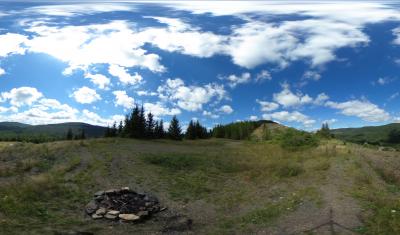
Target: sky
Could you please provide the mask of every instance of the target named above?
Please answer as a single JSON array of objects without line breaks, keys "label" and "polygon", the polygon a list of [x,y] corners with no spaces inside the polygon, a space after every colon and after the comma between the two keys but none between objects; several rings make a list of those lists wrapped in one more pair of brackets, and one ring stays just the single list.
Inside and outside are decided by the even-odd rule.
[{"label": "sky", "polygon": [[192,119],[198,120],[208,127],[238,121],[267,119],[305,130],[316,130],[326,121],[333,128],[379,125],[400,121],[400,2],[388,1],[157,1],[56,2],[0,2],[0,121],[13,121],[31,124],[44,124],[76,121],[105,126],[120,121],[136,103],[167,123],[176,114],[184,127]]}]

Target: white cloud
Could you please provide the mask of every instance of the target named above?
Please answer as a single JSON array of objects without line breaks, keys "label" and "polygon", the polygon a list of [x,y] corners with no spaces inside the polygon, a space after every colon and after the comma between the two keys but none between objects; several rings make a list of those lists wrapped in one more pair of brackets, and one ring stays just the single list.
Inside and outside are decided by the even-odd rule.
[{"label": "white cloud", "polygon": [[5,73],[6,75],[6,71],[2,68],[0,68],[0,76],[4,75]]},{"label": "white cloud", "polygon": [[223,86],[212,83],[204,86],[185,86],[184,81],[178,78],[176,79],[167,79],[165,85],[159,86],[157,90],[161,99],[167,100],[172,102],[176,102],[176,105],[181,108],[188,111],[195,111],[202,110],[203,106],[204,105],[214,100],[218,102],[225,98],[226,98],[226,92]]},{"label": "white cloud", "polygon": [[232,107],[228,105],[223,105],[223,106],[219,108],[219,111],[226,114],[230,114],[234,111]]},{"label": "white cloud", "polygon": [[388,99],[390,101],[398,97],[400,94],[399,92],[396,92],[392,94]]},{"label": "white cloud", "polygon": [[400,27],[393,29],[393,32],[392,30],[394,37],[395,35],[395,38],[393,42],[395,44],[400,45]]},{"label": "white cloud", "polygon": [[390,115],[384,110],[380,108],[376,105],[366,100],[351,100],[349,101],[340,103],[329,101],[326,104],[326,106],[336,109],[340,109],[341,113],[347,116],[355,116],[360,118],[365,121],[374,122],[379,122],[386,121],[390,119]]},{"label": "white cloud", "polygon": [[285,107],[300,106],[298,105],[308,104],[313,102],[313,100],[309,95],[295,94],[289,89],[289,85],[288,84],[284,84],[283,86],[283,90],[281,92],[273,94],[273,100],[279,104]]},{"label": "white cloud", "polygon": [[25,105],[30,105],[37,100],[43,96],[44,95],[35,88],[31,87],[21,87],[19,88],[14,88],[8,92],[2,92],[1,95],[1,101],[5,101],[9,100],[10,104],[14,106],[19,107]]},{"label": "white cloud", "polygon": [[327,123],[325,124],[331,125],[337,122],[338,120],[333,118],[331,119],[330,119],[322,121],[322,123]]},{"label": "white cloud", "polygon": [[213,119],[216,119],[220,117],[218,114],[215,114],[209,111],[204,110],[202,114],[204,115],[202,116],[206,116],[209,117]]},{"label": "white cloud", "polygon": [[305,115],[297,111],[292,112],[284,111],[279,111],[281,112],[276,112],[269,114],[263,114],[263,118],[265,119],[276,120],[284,122],[294,122],[301,123],[306,127],[311,127],[316,121]]},{"label": "white cloud", "polygon": [[69,17],[81,15],[87,15],[91,14],[108,12],[121,11],[132,11],[136,9],[130,4],[119,4],[111,3],[113,4],[105,3],[101,3],[97,2],[94,4],[84,3],[80,3],[76,2],[76,3],[69,5],[70,4],[65,4],[45,5],[32,7],[28,8],[23,11],[25,13],[31,13],[44,15],[51,16],[64,16]]},{"label": "white cloud", "polygon": [[320,93],[314,100],[314,104],[318,105],[322,105],[327,101],[329,100],[329,96],[324,93]]},{"label": "white cloud", "polygon": [[226,77],[220,77],[221,80],[226,80],[228,81],[228,85],[232,88],[234,88],[239,84],[249,83],[251,80],[251,74],[247,72],[245,73],[244,73],[239,76],[233,74]]},{"label": "white cloud", "polygon": [[25,52],[25,48],[21,45],[27,41],[27,37],[19,34],[9,33],[6,34],[4,34],[0,35],[0,57],[5,57],[11,54],[24,54]]},{"label": "white cloud", "polygon": [[258,120],[258,117],[254,115],[250,116],[249,119],[250,121],[254,121]]},{"label": "white cloud", "polygon": [[65,70],[65,74],[70,74],[76,69],[81,69],[85,70],[92,65],[101,64],[118,65],[127,68],[136,66],[146,68],[154,72],[161,72],[166,69],[159,63],[160,57],[153,53],[148,54],[146,50],[142,49],[144,42],[130,27],[129,23],[125,21],[113,21],[106,24],[96,24],[77,26],[71,26],[59,27],[43,25],[35,25],[25,30],[35,34],[32,38],[25,43],[29,52],[44,53],[48,54],[60,60],[69,64],[69,68]]},{"label": "white cloud", "polygon": [[114,91],[113,93],[115,96],[115,105],[117,106],[121,106],[127,109],[133,108],[134,106],[134,98],[128,96],[126,92],[127,91]]},{"label": "white cloud", "polygon": [[168,108],[161,104],[161,103],[158,102],[154,104],[152,103],[144,103],[144,108],[146,111],[147,112],[151,112],[155,117],[159,117],[167,115],[173,116],[174,115],[178,115],[182,112],[179,109],[175,108]]},{"label": "white cloud", "polygon": [[111,84],[110,79],[105,76],[101,74],[91,74],[89,73],[85,75],[85,77],[90,79],[92,83],[96,85],[101,89],[107,89],[110,84]]},{"label": "white cloud", "polygon": [[73,92],[71,96],[69,97],[73,97],[78,103],[85,104],[90,104],[99,100],[101,100],[101,98],[100,96],[96,91],[85,86],[83,87],[82,87]]},{"label": "white cloud", "polygon": [[139,90],[141,91],[137,91],[137,94],[140,96],[156,96],[159,95],[155,92],[152,92],[143,90]]},{"label": "white cloud", "polygon": [[304,73],[302,78],[306,80],[310,80],[317,81],[321,79],[321,75],[318,72],[314,71],[307,71]]},{"label": "white cloud", "polygon": [[382,86],[387,84],[393,81],[394,80],[388,77],[381,77],[377,79],[376,82],[373,82],[373,85],[378,84],[378,85],[382,85]]},{"label": "white cloud", "polygon": [[257,103],[259,103],[261,107],[261,111],[264,112],[269,112],[275,110],[279,108],[279,104],[272,102],[257,100],[256,99]]},{"label": "white cloud", "polygon": [[262,70],[261,72],[256,75],[256,82],[260,82],[266,80],[272,80],[272,77],[270,73],[266,70]]},{"label": "white cloud", "polygon": [[133,76],[129,74],[125,68],[121,66],[113,64],[109,67],[108,72],[112,75],[119,78],[120,82],[125,85],[134,85],[140,83],[143,79],[141,75],[140,75],[136,72]]}]

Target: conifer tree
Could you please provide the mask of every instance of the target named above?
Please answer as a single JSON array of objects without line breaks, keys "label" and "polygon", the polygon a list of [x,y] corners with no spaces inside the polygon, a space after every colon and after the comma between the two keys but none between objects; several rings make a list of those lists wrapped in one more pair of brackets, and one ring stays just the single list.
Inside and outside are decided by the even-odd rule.
[{"label": "conifer tree", "polygon": [[143,105],[142,105],[139,113],[139,117],[137,127],[138,125],[138,138],[145,138],[146,136],[146,120],[145,113]]},{"label": "conifer tree", "polygon": [[176,116],[173,116],[173,117],[170,123],[168,130],[168,135],[170,139],[177,140],[182,140],[181,128],[179,122],[179,121]]},{"label": "conifer tree", "polygon": [[123,130],[123,123],[121,120],[119,123],[117,132],[119,133],[116,133],[120,136],[122,136]]},{"label": "conifer tree", "polygon": [[147,116],[146,125],[146,137],[152,139],[150,138],[154,138],[154,134],[155,126],[154,117],[152,113],[150,111]]},{"label": "conifer tree", "polygon": [[86,137],[85,130],[83,129],[81,129],[81,133],[79,137],[79,139],[86,139]]},{"label": "conifer tree", "polygon": [[190,139],[192,140],[197,138],[196,132],[196,128],[194,123],[193,120],[191,120],[188,126],[186,131],[185,136],[186,139]]},{"label": "conifer tree", "polygon": [[73,138],[73,133],[71,128],[69,128],[67,133],[66,138],[68,140],[72,140]]},{"label": "conifer tree", "polygon": [[112,128],[111,126],[110,137],[116,137],[117,135],[117,126],[116,122],[114,122]]},{"label": "conifer tree", "polygon": [[130,121],[130,126],[131,130],[129,136],[133,138],[140,138],[140,127],[139,129],[140,121],[140,111],[138,106],[136,105],[133,110],[131,114]]},{"label": "conifer tree", "polygon": [[156,138],[159,138],[160,139],[165,137],[165,133],[163,123],[162,119],[161,121],[160,119],[158,123],[157,121],[157,125],[155,129],[155,134]]}]

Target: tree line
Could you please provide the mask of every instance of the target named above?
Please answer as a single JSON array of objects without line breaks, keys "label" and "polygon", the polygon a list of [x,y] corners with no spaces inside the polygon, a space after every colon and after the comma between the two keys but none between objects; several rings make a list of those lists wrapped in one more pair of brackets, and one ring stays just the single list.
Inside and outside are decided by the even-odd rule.
[{"label": "tree line", "polygon": [[250,139],[252,132],[259,127],[264,123],[269,122],[267,121],[241,121],[239,122],[235,122],[225,125],[218,125],[213,128],[212,132],[212,136],[216,138],[224,138],[237,140]]},{"label": "tree line", "polygon": [[171,119],[170,124],[167,130],[164,129],[164,123],[162,119],[156,120],[151,112],[146,113],[144,107],[136,105],[129,114],[125,115],[125,119],[117,124],[116,122],[111,126],[107,127],[105,134],[105,137],[117,137],[141,139],[161,139],[166,138],[174,140],[182,140],[183,138],[192,139],[208,138],[210,136],[206,128],[201,125],[198,121],[191,121],[184,135],[178,117],[175,116]]}]

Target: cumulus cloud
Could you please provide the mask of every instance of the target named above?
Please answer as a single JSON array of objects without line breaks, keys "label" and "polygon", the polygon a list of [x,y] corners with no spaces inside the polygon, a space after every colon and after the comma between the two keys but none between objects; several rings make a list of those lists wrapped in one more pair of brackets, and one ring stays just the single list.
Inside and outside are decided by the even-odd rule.
[{"label": "cumulus cloud", "polygon": [[288,84],[284,84],[283,86],[283,90],[281,92],[273,94],[273,100],[277,103],[285,107],[297,106],[305,104],[308,104],[313,102],[313,100],[309,95],[305,94],[306,95],[298,94],[294,94],[290,89]]},{"label": "cumulus cloud", "polygon": [[250,121],[254,121],[258,120],[258,117],[254,115],[250,116],[249,119]]},{"label": "cumulus cloud", "polygon": [[31,87],[21,87],[19,88],[14,88],[12,89],[8,92],[3,92],[1,93],[1,97],[3,102],[9,100],[10,104],[14,106],[19,107],[25,105],[30,105],[37,100],[43,96],[44,95],[35,88]]},{"label": "cumulus cloud", "polygon": [[228,105],[224,105],[220,107],[219,110],[221,112],[226,114],[230,114],[234,111],[232,107]]},{"label": "cumulus cloud", "polygon": [[157,92],[153,92],[144,90],[139,90],[141,91],[137,91],[137,94],[140,96],[156,96],[158,95]]},{"label": "cumulus cloud", "polygon": [[94,90],[85,86],[78,89],[71,94],[71,97],[75,99],[76,102],[83,104],[90,104],[99,100],[101,100],[101,96]]},{"label": "cumulus cloud", "polygon": [[358,117],[365,121],[374,122],[379,122],[386,121],[390,119],[390,115],[384,110],[380,108],[376,105],[366,100],[352,100],[340,103],[329,101],[326,104],[326,106],[336,109],[340,110],[343,115],[349,116],[353,116]]},{"label": "cumulus cloud", "polygon": [[109,67],[108,72],[112,75],[119,78],[119,80],[122,84],[127,85],[134,85],[140,83],[143,79],[141,75],[140,75],[136,72],[133,76],[129,74],[125,68],[121,66],[113,64]]},{"label": "cumulus cloud", "polygon": [[133,108],[134,106],[134,98],[128,96],[126,92],[127,91],[114,91],[113,93],[115,96],[115,106],[121,106],[127,109]]},{"label": "cumulus cloud", "polygon": [[265,80],[272,80],[272,77],[270,73],[266,70],[263,70],[257,74],[255,79],[257,83],[258,82],[261,82]]},{"label": "cumulus cloud", "polygon": [[265,119],[276,120],[282,122],[294,122],[301,123],[306,127],[311,127],[316,121],[305,115],[297,111],[292,112],[284,111],[279,111],[281,112],[276,112],[268,114],[263,114],[263,118]]},{"label": "cumulus cloud", "polygon": [[141,48],[145,44],[130,27],[129,23],[125,21],[112,21],[111,23],[60,27],[44,25],[35,25],[25,30],[35,34],[32,38],[25,42],[28,52],[44,53],[48,54],[60,60],[69,64],[69,68],[63,73],[68,74],[72,73],[76,69],[86,69],[92,65],[101,64],[118,65],[126,68],[136,66],[146,68],[154,72],[161,72],[166,69],[159,63],[160,57]]},{"label": "cumulus cloud", "polygon": [[257,103],[259,103],[261,107],[261,111],[264,112],[269,112],[275,110],[279,108],[279,104],[272,102],[257,100],[256,99]]},{"label": "cumulus cloud", "polygon": [[249,83],[251,80],[251,74],[247,72],[238,76],[233,74],[226,77],[220,77],[221,80],[226,80],[228,81],[228,85],[232,88],[234,88],[239,84]]},{"label": "cumulus cloud", "polygon": [[23,54],[25,53],[25,49],[22,44],[26,42],[28,40],[26,36],[18,34],[12,33],[7,33],[5,34],[1,34],[0,37],[0,57],[5,57],[11,54]]},{"label": "cumulus cloud", "polygon": [[151,112],[155,117],[159,117],[168,115],[172,116],[174,115],[178,115],[181,113],[180,109],[176,108],[169,108],[165,107],[162,103],[158,102],[156,103],[144,103],[144,108],[146,111],[147,112]]},{"label": "cumulus cloud", "polygon": [[0,68],[0,76],[4,75],[5,74],[6,74],[5,70],[2,68]]},{"label": "cumulus cloud", "polygon": [[101,89],[107,89],[110,84],[111,84],[110,79],[105,76],[101,74],[91,74],[89,73],[84,76],[89,79],[90,79],[92,83],[96,85]]},{"label": "cumulus cloud", "polygon": [[217,114],[213,113],[209,111],[204,110],[202,114],[203,114],[203,116],[209,117],[213,119],[218,119],[220,116]]},{"label": "cumulus cloud", "polygon": [[185,110],[190,111],[197,111],[202,110],[203,106],[204,105],[214,100],[218,102],[225,98],[226,98],[227,94],[223,86],[213,83],[202,86],[186,86],[182,79],[176,78],[178,79],[167,79],[165,85],[159,86],[157,90],[160,98],[168,101],[175,102],[177,106]]}]

